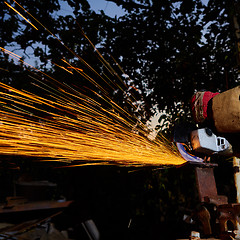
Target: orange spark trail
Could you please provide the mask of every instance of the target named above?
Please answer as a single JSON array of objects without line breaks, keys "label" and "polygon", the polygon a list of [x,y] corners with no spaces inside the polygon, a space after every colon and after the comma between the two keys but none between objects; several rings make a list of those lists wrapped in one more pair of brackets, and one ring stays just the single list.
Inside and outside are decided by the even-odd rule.
[{"label": "orange spark trail", "polygon": [[[55,97],[54,107],[59,109],[64,108],[65,112],[75,112],[77,118],[73,119],[57,113],[50,113],[51,119],[42,118],[37,121],[23,117],[26,113],[23,107],[33,108],[29,111],[37,110],[33,103],[40,103],[50,107],[54,105],[49,101],[33,94],[20,91],[9,87],[10,93],[0,92],[0,98],[4,103],[4,99],[11,99],[13,106],[3,105],[0,114],[1,118],[0,139],[0,151],[5,154],[49,158],[59,161],[64,161],[69,162],[81,160],[96,164],[114,164],[132,166],[142,166],[179,165],[184,163],[184,161],[173,148],[169,147],[164,141],[159,139],[154,142],[149,141],[147,138],[131,131],[133,125],[116,114],[106,110],[102,111],[96,108],[97,103],[89,98],[82,104],[73,101],[69,101],[68,93],[66,93],[66,101],[59,97]],[[0,83],[1,88],[9,89],[7,85]],[[105,115],[107,111],[109,116]]]},{"label": "orange spark trail", "polygon": [[[35,70],[29,73],[32,83],[39,91],[44,92],[44,96],[24,90],[19,90],[0,82],[0,153],[7,155],[17,155],[21,156],[47,158],[52,161],[61,161],[70,163],[74,166],[84,164],[94,165],[97,164],[114,164],[126,166],[143,166],[180,165],[186,162],[178,153],[176,149],[163,138],[158,138],[154,141],[151,141],[147,138],[148,132],[145,125],[136,117],[113,101],[106,90],[96,79],[100,79],[113,90],[119,88],[124,94],[125,90],[116,82],[111,80],[106,74],[101,75],[83,59],[66,46],[61,40],[54,35],[34,17],[15,1],[14,2],[19,6],[80,61],[96,78],[87,74],[82,68],[73,66],[66,59],[62,59],[64,66],[54,63],[57,67],[70,74],[78,74],[80,79],[84,79],[91,83],[98,90],[88,89],[88,93],[79,91],[79,88],[70,84],[61,82],[54,78],[24,62],[19,56],[3,48],[0,49],[12,57]],[[127,85],[104,58],[88,38],[84,32],[83,34],[93,48],[97,52],[100,61],[111,75],[115,75],[123,87],[128,89]],[[132,96],[125,101],[133,107],[131,108],[136,110],[133,100],[137,100]],[[18,11],[5,2],[6,5],[23,17]],[[31,24],[28,20],[24,18],[27,22]]]},{"label": "orange spark trail", "polygon": [[13,7],[6,2],[4,1],[5,4],[14,11],[26,21],[33,27],[37,30],[39,29],[28,20],[20,13]]},{"label": "orange spark trail", "polygon": [[37,157],[49,157],[57,160],[70,162],[76,160],[80,160],[92,162],[98,162],[98,164],[113,164],[133,166],[144,166],[175,165],[184,164],[184,160],[176,155],[160,142],[151,145],[145,138],[135,134],[129,135],[129,132],[117,131],[116,126],[110,127],[105,131],[99,127],[98,132],[94,131],[90,131],[89,133],[82,133],[69,131],[47,124],[38,124],[31,122],[26,122],[13,116],[8,116],[1,125],[0,151],[12,155],[21,155]]}]

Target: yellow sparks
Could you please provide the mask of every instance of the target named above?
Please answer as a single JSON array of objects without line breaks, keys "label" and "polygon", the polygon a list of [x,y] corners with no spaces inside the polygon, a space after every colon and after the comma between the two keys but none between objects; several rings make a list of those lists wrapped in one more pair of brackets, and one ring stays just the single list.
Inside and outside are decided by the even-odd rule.
[{"label": "yellow sparks", "polygon": [[4,71],[9,72],[9,70],[2,68],[0,68],[0,70]]},{"label": "yellow sparks", "polygon": [[83,72],[83,70],[79,68],[73,67],[69,67],[67,68],[77,70]]},{"label": "yellow sparks", "polygon": [[11,5],[4,1],[4,2],[7,6],[13,10],[26,21],[33,27],[37,30],[39,29],[27,19],[13,7]]},{"label": "yellow sparks", "polygon": [[[21,8],[70,52],[79,59],[81,64],[88,68],[97,78],[90,76],[84,72],[82,68],[76,67],[71,64],[65,59],[60,60],[68,66],[65,67],[53,62],[58,67],[70,74],[77,73],[80,77],[85,79],[99,90],[88,89],[88,93],[79,92],[77,87],[63,83],[41,71],[26,63],[17,55],[4,48],[0,48],[3,51],[13,58],[17,59],[26,65],[31,67],[35,72],[29,72],[33,81],[32,84],[45,93],[43,96],[22,90],[19,90],[0,82],[0,153],[8,155],[15,155],[41,158],[45,161],[61,161],[71,163],[71,166],[104,164],[114,164],[126,166],[138,166],[183,165],[185,161],[174,147],[163,138],[158,138],[154,141],[150,141],[147,137],[148,133],[144,124],[136,117],[113,101],[106,90],[96,79],[100,79],[112,90],[119,89],[123,93],[129,88],[96,48],[83,31],[82,32],[85,37],[98,55],[98,58],[108,72],[119,80],[120,84],[116,81],[112,81],[106,74],[100,74],[83,59],[66,46],[58,37],[54,35],[43,25],[20,5],[14,0],[15,3]],[[5,2],[6,5],[17,13],[36,29],[37,28],[9,4]],[[134,103],[129,100],[127,102],[133,109],[137,109]],[[38,73],[44,76],[44,80],[40,77]],[[120,66],[117,67],[122,71]],[[134,97],[130,98],[135,101]]]},{"label": "yellow sparks", "polygon": [[54,65],[66,71],[71,74],[73,74],[73,73],[64,67],[60,65],[53,62],[52,62]]},{"label": "yellow sparks", "polygon": [[[58,109],[64,108],[64,112],[75,112],[77,117],[74,119],[59,114],[49,113],[49,118],[44,118],[37,121],[25,118],[21,111],[13,107],[3,106],[0,112],[1,119],[0,138],[0,151],[5,154],[14,155],[20,155],[55,159],[59,161],[65,161],[69,162],[76,161],[86,161],[90,164],[114,164],[132,166],[148,166],[171,165],[180,165],[185,162],[173,148],[169,147],[163,139],[159,139],[154,142],[149,141],[146,137],[132,132],[130,128],[126,128],[125,119],[121,119],[116,115],[112,113],[110,118],[103,112],[97,110],[93,105],[89,107],[84,104],[77,104],[73,102],[69,102],[69,98],[65,101],[56,98],[55,105]],[[27,105],[28,107],[37,110],[33,103],[37,103],[42,102],[42,99],[32,94],[27,94],[21,91],[10,88],[12,92],[7,94],[2,92],[0,94],[1,99],[5,96],[11,97],[14,104],[18,104],[19,109]],[[45,105],[49,105],[47,99]],[[1,86],[8,87],[2,83]],[[129,127],[133,127],[129,122]]]}]

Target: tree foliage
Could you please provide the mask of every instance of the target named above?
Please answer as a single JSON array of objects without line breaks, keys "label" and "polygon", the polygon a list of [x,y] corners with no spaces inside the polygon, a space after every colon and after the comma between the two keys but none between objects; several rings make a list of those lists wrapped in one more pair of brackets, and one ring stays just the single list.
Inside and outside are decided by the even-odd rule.
[{"label": "tree foliage", "polygon": [[[39,31],[33,28],[2,1],[0,5],[0,47],[22,49],[27,62],[29,56],[38,58],[36,66],[46,73],[50,73],[60,81],[69,81],[73,84],[80,83],[86,88],[95,88],[90,83],[75,76],[70,77],[55,64],[62,65],[62,58],[91,75],[91,70],[82,63],[82,59],[97,70],[100,76],[94,76],[113,99],[120,105],[135,113],[126,103],[126,91],[121,92],[118,88],[128,86],[128,97],[133,93],[144,107],[144,111],[147,117],[151,115],[151,110],[155,109],[164,110],[166,115],[162,115],[163,125],[168,127],[178,119],[189,116],[189,100],[195,90],[205,89],[213,91],[222,91],[239,84],[239,79],[235,27],[233,21],[234,15],[240,23],[239,4],[237,0],[210,1],[192,0],[105,0],[115,3],[126,11],[126,15],[118,18],[111,18],[103,12],[97,13],[91,9],[87,0],[77,1],[73,0],[27,1],[17,1],[50,31],[48,31],[19,7],[14,1],[10,3],[31,19],[32,23],[38,25]],[[136,204],[133,208],[138,222],[145,215],[149,221],[145,221],[142,229],[136,227],[133,234],[141,239],[141,233],[147,228],[147,224],[169,222],[173,226],[171,217],[176,215],[179,205],[189,208],[189,196],[192,197],[192,189],[187,186],[192,169],[185,174],[177,168],[154,174],[144,171],[140,172],[143,176],[138,179],[132,175],[123,174],[132,185],[127,185],[123,191],[122,186],[123,179],[112,181],[112,174],[106,181],[106,174],[103,170],[90,174],[85,174],[85,169],[73,174],[66,175],[69,179],[69,184],[63,182],[67,190],[73,181],[77,190],[79,181],[86,189],[86,178],[100,193],[94,199],[107,193],[103,185],[109,184],[108,193],[113,189],[117,192],[114,201],[118,203],[117,210],[122,211],[120,193],[128,194],[129,202]],[[1,81],[12,85],[18,88],[29,88],[26,80],[31,68],[23,65],[22,62],[14,63],[6,53],[2,52],[0,56],[0,63]],[[118,85],[116,75],[107,73],[106,67],[99,61],[99,57],[85,37],[84,32],[87,36],[109,62],[117,69],[119,65],[110,56],[114,57],[121,67],[129,77],[123,78],[122,85]],[[60,8],[62,4],[68,4],[72,9],[73,14],[61,15]],[[107,75],[112,78],[107,82],[102,81],[101,76]],[[101,212],[101,216],[106,214],[98,204],[95,210]],[[118,168],[114,173],[115,178],[120,173]],[[182,186],[183,194],[178,187],[179,182]],[[76,192],[81,196],[82,192],[81,188]],[[74,180],[75,176],[82,179]],[[55,36],[59,37],[60,41],[56,40]],[[117,70],[118,75],[122,73]],[[89,189],[84,192],[88,193]]]},{"label": "tree foliage", "polygon": [[133,1],[127,0],[123,1],[111,0],[128,11],[129,14],[120,19],[116,26],[116,37],[113,38],[113,52],[118,56],[122,56],[122,65],[135,80],[135,84],[146,94],[147,100],[152,104],[157,104],[160,110],[164,109],[169,113],[175,109],[176,103],[181,102],[186,113],[190,99],[195,90],[206,89],[214,92],[226,90],[233,87],[239,83],[238,68],[236,58],[237,54],[235,30],[233,24],[233,16],[236,15],[239,21],[239,3],[236,1],[204,1],[185,1]]},{"label": "tree foliage", "polygon": [[[237,1],[220,1],[212,0],[204,2],[200,0],[162,1],[136,0],[108,0],[122,7],[127,14],[119,18],[111,18],[107,16],[103,12],[97,13],[91,10],[87,0],[79,2],[70,0],[63,1],[53,0],[47,4],[38,1],[34,4],[30,4],[25,1],[18,2],[35,17],[65,44],[72,52],[68,50],[41,26],[41,31],[37,31],[2,2],[1,27],[1,47],[15,45],[27,52],[31,47],[35,57],[39,57],[41,62],[40,67],[45,68],[50,60],[55,63],[60,63],[62,56],[80,67],[79,59],[73,53],[80,56],[98,71],[103,71],[96,55],[92,53],[92,48],[81,33],[82,29],[92,42],[99,47],[102,54],[106,57],[110,54],[119,62],[122,68],[130,76],[132,86],[138,89],[138,97],[145,102],[145,112],[150,116],[149,110],[156,106],[160,110],[164,110],[170,113],[181,101],[183,110],[188,114],[188,102],[195,89],[207,89],[213,91],[223,91],[238,84],[236,37],[233,22],[233,16],[237,16],[239,21],[239,7]],[[73,10],[73,15],[60,15],[60,7],[63,3],[69,5]],[[120,104],[124,101],[123,97],[116,93],[116,89],[109,89],[110,94]],[[52,65],[52,71],[61,77],[57,68]]]}]

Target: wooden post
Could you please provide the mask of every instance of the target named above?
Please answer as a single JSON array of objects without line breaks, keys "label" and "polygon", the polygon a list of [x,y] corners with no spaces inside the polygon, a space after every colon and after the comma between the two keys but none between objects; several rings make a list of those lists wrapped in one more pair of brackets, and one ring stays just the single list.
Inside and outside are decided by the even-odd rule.
[{"label": "wooden post", "polygon": [[[237,194],[236,199],[237,203],[240,203],[240,158],[234,157],[233,160],[234,176],[236,191]],[[237,228],[239,232],[240,230],[240,225],[238,221],[237,223]]]}]

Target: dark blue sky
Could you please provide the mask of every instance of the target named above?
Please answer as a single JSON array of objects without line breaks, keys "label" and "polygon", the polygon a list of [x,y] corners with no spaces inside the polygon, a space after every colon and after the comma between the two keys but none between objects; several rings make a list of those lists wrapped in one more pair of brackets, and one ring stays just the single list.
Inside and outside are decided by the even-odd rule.
[{"label": "dark blue sky", "polygon": [[95,10],[96,11],[100,10],[104,10],[105,13],[110,16],[113,17],[116,15],[118,16],[122,16],[124,14],[123,10],[114,3],[113,2],[109,2],[105,0],[88,0],[88,1],[91,6],[91,8]]},{"label": "dark blue sky", "polygon": [[[114,3],[113,2],[109,2],[105,0],[88,0],[89,3],[92,9],[97,12],[101,10],[103,10],[105,13],[106,14],[112,17],[116,17],[115,16],[119,17],[123,15],[124,15],[124,11]],[[72,10],[65,1],[63,2],[61,2],[61,9],[60,14],[63,15],[67,15],[72,13]]]}]

